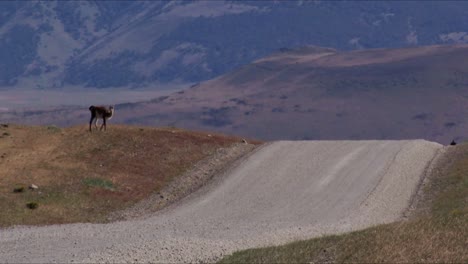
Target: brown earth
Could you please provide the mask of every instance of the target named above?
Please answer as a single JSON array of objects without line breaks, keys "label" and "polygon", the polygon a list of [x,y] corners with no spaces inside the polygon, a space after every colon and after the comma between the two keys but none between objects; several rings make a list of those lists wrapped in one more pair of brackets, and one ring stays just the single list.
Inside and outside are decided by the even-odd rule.
[{"label": "brown earth", "polygon": [[[223,164],[213,169],[213,173],[219,172],[228,163],[233,161],[254,148],[252,144],[243,144],[240,138],[202,132],[192,132],[174,128],[157,128],[118,126],[110,125],[108,131],[88,133],[86,126],[78,126],[62,129],[54,126],[44,127],[30,127],[15,125],[1,125],[0,130],[0,212],[0,227],[15,225],[39,225],[78,222],[106,222],[110,213],[127,208],[159,191],[168,191],[165,188],[175,181],[181,182],[180,176],[189,175],[195,165],[209,162],[212,157],[217,157],[222,153],[230,153],[233,148],[237,150],[236,154],[223,159]],[[188,194],[188,191],[180,192],[169,191],[164,204],[169,204]],[[204,180],[209,180],[208,176],[197,181],[185,182],[185,189],[190,190],[200,187]],[[29,202],[36,202],[40,206],[33,211],[25,206]],[[27,188],[33,183],[40,188],[34,191]],[[24,188],[23,192],[14,192],[15,188]]]}]

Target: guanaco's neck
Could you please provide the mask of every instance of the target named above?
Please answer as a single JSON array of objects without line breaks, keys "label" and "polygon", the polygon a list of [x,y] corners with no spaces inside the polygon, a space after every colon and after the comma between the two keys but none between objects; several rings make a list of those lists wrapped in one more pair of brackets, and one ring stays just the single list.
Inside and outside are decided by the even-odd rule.
[{"label": "guanaco's neck", "polygon": [[113,117],[114,113],[114,108],[112,108],[107,112],[108,118],[106,119],[111,119]]}]

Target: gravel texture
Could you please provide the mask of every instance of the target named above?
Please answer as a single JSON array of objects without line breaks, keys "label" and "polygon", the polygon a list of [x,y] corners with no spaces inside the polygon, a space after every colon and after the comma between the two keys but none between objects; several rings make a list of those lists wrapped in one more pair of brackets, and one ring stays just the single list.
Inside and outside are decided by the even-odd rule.
[{"label": "gravel texture", "polygon": [[193,168],[174,180],[167,186],[160,191],[152,195],[148,198],[127,209],[113,213],[109,218],[110,221],[127,220],[138,218],[145,217],[166,207],[178,201],[204,186],[212,180],[215,176],[220,174],[227,169],[226,166],[235,166],[245,156],[256,148],[256,145],[245,143],[238,143],[226,148],[220,148],[212,155],[202,160],[193,166]]},{"label": "gravel texture", "polygon": [[211,183],[184,199],[148,217],[108,224],[78,224],[41,227],[16,227],[0,231],[0,261],[7,262],[212,262],[227,254],[245,248],[280,244],[321,235],[345,232],[400,219],[410,204],[432,160],[442,148],[440,144],[419,140],[400,141],[278,141],[260,147],[236,166],[214,179]]}]

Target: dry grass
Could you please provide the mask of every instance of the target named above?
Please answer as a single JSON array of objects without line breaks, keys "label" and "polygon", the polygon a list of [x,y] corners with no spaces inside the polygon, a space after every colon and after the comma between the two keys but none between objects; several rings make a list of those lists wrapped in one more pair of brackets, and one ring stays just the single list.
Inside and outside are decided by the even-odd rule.
[{"label": "dry grass", "polygon": [[[191,168],[193,164],[211,155],[219,148],[227,147],[236,142],[240,142],[239,138],[199,132],[190,132],[172,128],[159,128],[112,126],[105,132],[88,133],[85,126],[62,129],[55,127],[29,127],[10,125],[0,128],[0,227],[16,225],[40,225],[79,222],[105,222],[109,213],[129,206],[167,185],[171,180]],[[35,202],[40,206],[34,210],[27,208],[26,203]],[[31,183],[40,186],[38,190],[32,191],[27,188]],[[14,192],[14,189],[24,187],[24,192]]]},{"label": "dry grass", "polygon": [[221,263],[299,263],[322,262],[343,262],[374,263],[378,262],[393,263],[449,263],[468,263],[468,144],[463,144],[451,149],[442,161],[438,169],[431,175],[429,184],[425,187],[423,200],[418,203],[417,209],[409,220],[375,227],[342,235],[325,237],[292,243],[283,246],[244,250],[222,259]]}]

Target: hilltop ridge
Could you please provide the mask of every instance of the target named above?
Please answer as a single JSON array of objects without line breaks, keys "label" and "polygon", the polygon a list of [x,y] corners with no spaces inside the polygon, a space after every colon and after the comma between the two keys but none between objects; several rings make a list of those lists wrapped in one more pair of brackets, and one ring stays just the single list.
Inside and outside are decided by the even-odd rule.
[{"label": "hilltop ridge", "polygon": [[[154,195],[161,199],[153,201],[153,207],[141,207],[125,217],[139,216],[158,210],[184,197],[201,186],[215,174],[253,149],[255,145],[241,143],[241,138],[212,133],[187,131],[175,128],[156,128],[109,125],[107,131],[89,133],[84,125],[61,129],[54,126],[21,126],[9,124],[0,127],[0,164],[2,168],[0,172],[0,209],[3,213],[0,218],[0,227],[15,225],[38,225],[81,222],[104,222],[124,217],[115,213],[128,208]],[[31,210],[25,207],[27,202],[36,202],[39,206],[37,210]],[[193,166],[205,166],[206,171],[196,173]],[[40,188],[35,191],[27,190],[32,183]],[[177,189],[170,186],[178,182]],[[218,159],[218,163],[213,163],[211,159]],[[21,192],[13,191],[22,188]]]}]

